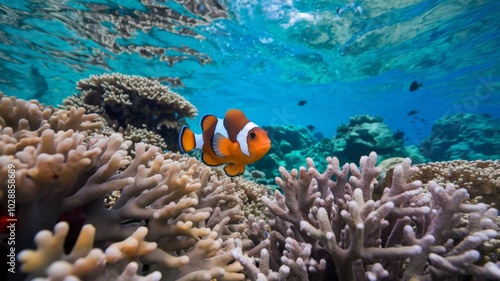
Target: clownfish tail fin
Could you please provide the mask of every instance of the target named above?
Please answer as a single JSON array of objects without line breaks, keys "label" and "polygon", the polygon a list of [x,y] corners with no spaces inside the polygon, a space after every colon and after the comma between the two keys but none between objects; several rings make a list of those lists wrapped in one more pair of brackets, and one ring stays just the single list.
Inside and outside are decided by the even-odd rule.
[{"label": "clownfish tail fin", "polygon": [[184,125],[181,129],[179,136],[179,145],[182,152],[188,152],[196,148],[196,138],[194,133],[188,126]]}]

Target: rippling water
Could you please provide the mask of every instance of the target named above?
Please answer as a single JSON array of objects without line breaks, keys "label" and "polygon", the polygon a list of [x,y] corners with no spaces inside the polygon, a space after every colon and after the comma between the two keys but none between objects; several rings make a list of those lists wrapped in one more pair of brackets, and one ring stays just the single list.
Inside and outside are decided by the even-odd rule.
[{"label": "rippling water", "polygon": [[[432,122],[444,114],[455,112],[487,113],[500,118],[500,66],[499,62],[500,32],[500,3],[496,1],[386,1],[294,1],[290,0],[202,1],[130,0],[124,1],[0,0],[0,91],[23,98],[35,98],[49,104],[58,105],[63,98],[73,93],[75,82],[92,74],[115,72],[159,78],[168,83],[197,106],[201,114],[212,113],[222,115],[229,107],[240,107],[258,124],[313,124],[327,136],[332,135],[338,124],[347,122],[349,117],[358,114],[381,115],[392,128],[404,130],[412,143],[417,143],[428,135]],[[413,123],[406,113],[415,109],[426,122]],[[413,80],[423,81],[423,87],[413,93],[407,89]],[[301,98],[309,101],[302,108],[296,104]]]}]

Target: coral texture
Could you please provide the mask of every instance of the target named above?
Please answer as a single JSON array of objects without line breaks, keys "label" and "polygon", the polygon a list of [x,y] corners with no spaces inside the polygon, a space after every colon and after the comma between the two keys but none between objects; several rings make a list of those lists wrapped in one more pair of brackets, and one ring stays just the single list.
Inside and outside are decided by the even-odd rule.
[{"label": "coral texture", "polygon": [[248,166],[258,171],[264,173],[265,177],[260,176],[259,178],[251,177],[260,182],[268,184],[274,184],[274,177],[279,175],[278,168],[281,166],[288,166],[303,160],[304,147],[305,148],[313,146],[316,141],[307,128],[300,126],[262,126],[267,132],[272,144],[270,151],[260,160]]},{"label": "coral texture", "polygon": [[137,259],[153,251],[156,247],[156,243],[143,241],[148,232],[147,227],[140,227],[129,237],[125,240],[111,244],[104,253],[101,249],[93,249],[96,228],[91,225],[84,225],[72,250],[69,254],[64,254],[64,243],[69,231],[69,225],[65,222],[60,222],[54,228],[53,234],[47,230],[40,231],[34,238],[37,245],[37,250],[24,250],[17,256],[22,265],[21,270],[32,273],[33,276],[46,276],[46,278],[38,278],[38,280],[80,280],[108,280],[112,278],[118,280],[133,280],[156,281],[161,279],[161,273],[154,272],[144,277],[137,275],[138,266]]},{"label": "coral texture", "polygon": [[[408,179],[411,181],[419,179],[424,182],[434,181],[443,187],[451,183],[457,188],[462,187],[466,189],[472,198],[480,196],[487,203],[492,203],[499,204],[500,200],[500,160],[477,160],[473,161],[457,160],[452,161],[434,162],[415,165],[420,171]],[[392,178],[392,170],[389,170],[384,182],[386,186],[391,184]]]},{"label": "coral texture", "polygon": [[125,75],[117,73],[112,74],[94,75],[77,82],[78,93],[65,99],[62,107],[67,108],[74,106],[85,108],[88,113],[98,113],[104,119],[106,124],[115,132],[121,131],[125,138],[135,142],[143,141],[163,148],[167,147],[171,150],[178,150],[177,136],[181,128],[185,123],[185,118],[194,118],[198,113],[196,108],[188,101],[181,96],[173,92],[166,86],[155,80],[142,77]]},{"label": "coral texture", "polygon": [[488,115],[483,114],[458,113],[446,115],[435,121],[433,125],[431,135],[420,144],[420,148],[425,156],[432,161],[437,161],[461,159],[472,160],[494,160],[500,158],[498,151],[500,151],[500,119],[495,119]]},{"label": "coral texture", "polygon": [[374,117],[367,115],[358,115],[350,118],[348,124],[342,124],[338,126],[333,142],[334,142],[336,151],[335,155],[340,159],[347,162],[357,161],[362,155],[366,155],[376,150],[379,155],[379,157],[383,159],[396,156],[403,157],[408,155],[405,149],[403,138],[390,129],[388,125],[384,123],[382,117]]},{"label": "coral texture", "polygon": [[[276,179],[285,194],[275,193],[275,200],[263,198],[270,211],[270,233],[266,235],[263,221],[249,221],[248,236],[258,246],[244,255],[235,255],[255,281],[263,275],[272,280],[354,280],[397,280],[401,279],[410,280],[451,279],[471,275],[480,278],[500,279],[500,265],[489,262],[483,265],[474,263],[480,259],[480,253],[477,249],[480,244],[497,236],[497,210],[484,204],[467,204],[463,202],[469,198],[466,189],[457,189],[452,185],[440,186],[432,181],[428,183],[428,189],[424,190],[421,181],[408,182],[409,178],[418,173],[418,168],[412,167],[410,159],[406,159],[394,169],[392,185],[385,188],[381,200],[372,200],[373,191],[377,186],[376,178],[382,169],[375,167],[377,154],[361,157],[359,169],[355,164],[345,164],[342,169],[337,158],[327,158],[328,166],[325,172],[319,174],[310,158],[307,162],[308,167],[290,171],[280,168],[282,178]],[[255,260],[261,261],[257,267]]]},{"label": "coral texture", "polygon": [[[78,258],[100,260],[104,257],[100,252],[79,253],[77,258],[67,258],[58,250],[50,255],[46,252],[48,245],[62,245],[67,235],[66,244],[72,245],[71,236],[81,228],[74,219],[74,214],[80,212],[85,223],[92,224],[95,228],[94,243],[99,246],[126,240],[139,230],[147,242],[155,242],[157,246],[147,253],[142,253],[126,260],[136,260],[140,263],[121,267],[122,273],[128,276],[137,270],[139,265],[147,264],[161,271],[164,278],[183,280],[223,278],[241,280],[243,276],[231,253],[246,226],[241,223],[244,217],[241,198],[251,193],[237,192],[236,184],[217,171],[212,170],[195,159],[171,153],[162,154],[159,148],[141,143],[134,145],[135,155],[133,159],[128,153],[131,143],[118,134],[107,136],[86,133],[97,129],[103,124],[96,122],[97,114],[86,115],[83,108],[66,110],[56,110],[43,107],[32,101],[27,102],[16,98],[2,97],[0,104],[2,138],[0,142],[1,162],[0,179],[2,192],[7,193],[7,164],[14,164],[16,173],[16,215],[18,219],[16,243],[16,250],[34,248],[33,239],[39,230],[43,232],[35,240],[39,252],[25,252],[19,256],[24,271],[32,277],[50,277],[52,273],[65,272],[70,275],[80,266]],[[54,231],[57,243],[42,229],[52,229],[58,220],[67,219],[70,226],[69,234],[66,226],[57,226]],[[118,190],[122,192],[109,209],[105,208],[105,196]],[[32,266],[44,255],[50,256],[42,265]],[[2,198],[2,205],[6,206],[6,198]],[[85,280],[94,280],[92,276],[86,276]],[[142,229],[141,225],[147,226],[147,233]],[[253,201],[247,197],[246,202]]]}]

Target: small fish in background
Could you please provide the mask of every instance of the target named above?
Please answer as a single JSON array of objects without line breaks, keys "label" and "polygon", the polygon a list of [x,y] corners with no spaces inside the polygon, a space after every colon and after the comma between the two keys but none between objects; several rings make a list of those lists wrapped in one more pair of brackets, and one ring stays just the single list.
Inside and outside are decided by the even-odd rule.
[{"label": "small fish in background", "polygon": [[410,86],[409,89],[409,91],[413,92],[414,91],[415,91],[421,87],[423,86],[423,82],[418,83],[417,81],[413,81]]},{"label": "small fish in background", "polygon": [[196,134],[186,126],[182,127],[179,137],[179,144],[182,151],[187,152],[197,149],[202,149],[202,154],[201,159],[206,164],[210,166],[216,166],[225,164],[224,171],[229,176],[237,176],[244,173],[246,165],[256,162],[266,154],[271,147],[271,142],[266,131],[247,119],[243,112],[237,109],[231,109],[226,112],[224,119],[220,119],[213,115],[205,115],[201,121],[202,134]]},{"label": "small fish in background", "polygon": [[311,131],[314,131],[316,127],[312,125],[308,125],[307,128],[308,129]]},{"label": "small fish in background", "polygon": [[394,133],[394,135],[393,135],[396,140],[402,139],[404,136],[404,132],[402,131],[396,131],[398,132]]},{"label": "small fish in background", "polygon": [[299,106],[302,106],[306,104],[307,102],[307,100],[300,100],[298,103]]},{"label": "small fish in background", "polygon": [[408,112],[407,115],[407,116],[411,116],[416,114],[419,112],[415,110],[412,110]]}]

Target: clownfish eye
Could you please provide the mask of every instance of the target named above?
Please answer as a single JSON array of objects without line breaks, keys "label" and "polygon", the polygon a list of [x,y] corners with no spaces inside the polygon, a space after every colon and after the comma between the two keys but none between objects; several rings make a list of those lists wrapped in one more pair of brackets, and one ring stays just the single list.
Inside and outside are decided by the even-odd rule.
[{"label": "clownfish eye", "polygon": [[252,132],[249,134],[251,139],[254,139],[256,136],[255,132]]}]

